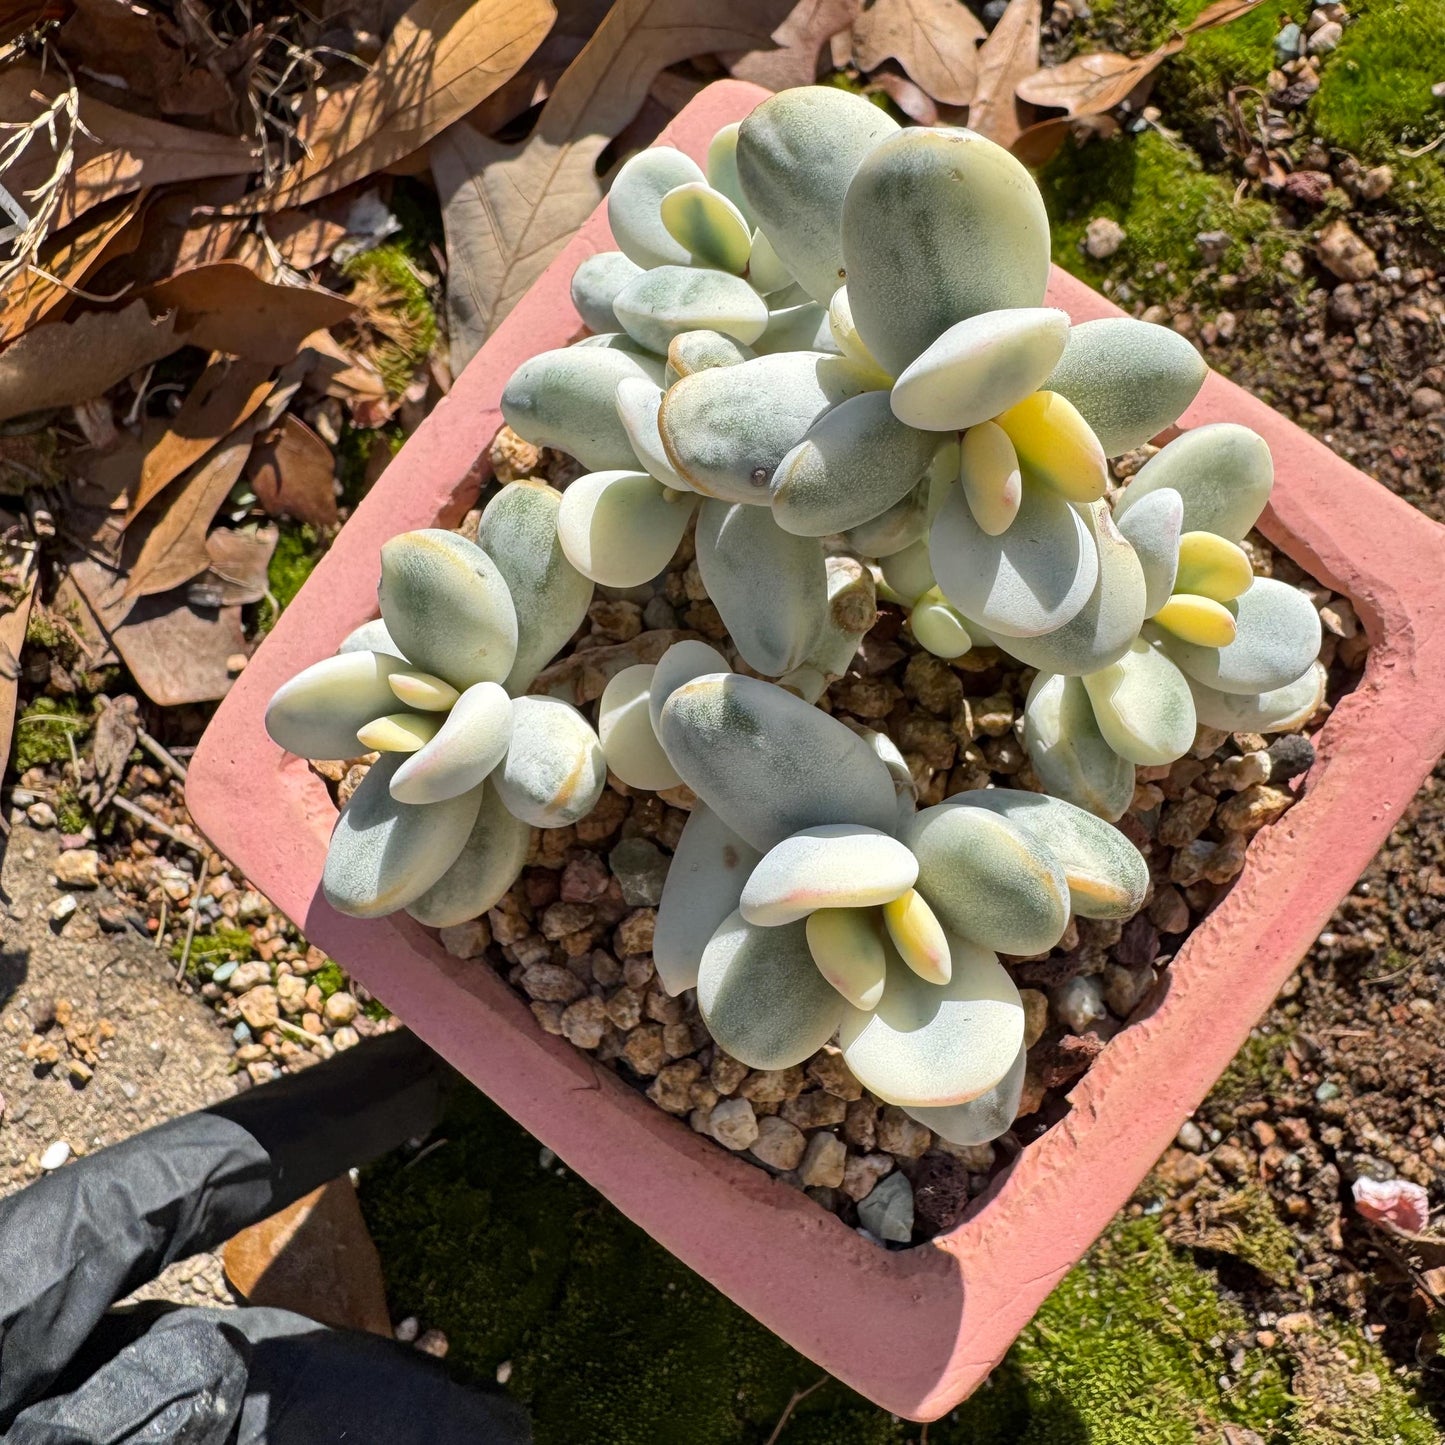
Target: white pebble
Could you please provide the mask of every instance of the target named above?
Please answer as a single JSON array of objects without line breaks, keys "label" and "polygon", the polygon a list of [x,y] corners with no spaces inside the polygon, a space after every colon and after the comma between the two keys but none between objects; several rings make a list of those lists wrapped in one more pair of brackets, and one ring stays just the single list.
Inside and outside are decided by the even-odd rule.
[{"label": "white pebble", "polygon": [[497,1366],[495,1378],[497,1383],[501,1385],[507,1384],[511,1377],[513,1369],[512,1361],[507,1360],[502,1362]]},{"label": "white pebble", "polygon": [[400,1321],[395,1327],[394,1336],[397,1341],[403,1343],[412,1343],[417,1339],[420,1332],[420,1326],[419,1319],[414,1316],[409,1316]]},{"label": "white pebble", "polygon": [[1099,977],[1091,975],[1073,979],[1055,989],[1052,994],[1053,1011],[1073,1034],[1081,1034],[1093,1023],[1105,1015],[1102,981]]},{"label": "white pebble", "polygon": [[57,1140],[47,1147],[40,1157],[40,1168],[48,1172],[59,1169],[70,1159],[72,1150],[68,1142],[64,1140]]}]

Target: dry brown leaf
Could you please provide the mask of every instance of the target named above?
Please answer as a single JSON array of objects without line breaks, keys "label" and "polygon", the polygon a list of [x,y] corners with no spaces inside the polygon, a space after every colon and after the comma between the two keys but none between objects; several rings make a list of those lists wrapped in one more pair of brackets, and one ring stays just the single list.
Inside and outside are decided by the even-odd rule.
[{"label": "dry brown leaf", "polygon": [[967,119],[970,128],[1009,149],[1034,117],[1022,115],[1015,93],[1019,82],[1038,70],[1041,29],[1041,0],[1010,0],[1008,7],[979,51],[977,86]]},{"label": "dry brown leaf", "polygon": [[738,0],[721,7],[712,0],[617,0],[591,41],[563,75],[526,143],[510,147],[481,135],[464,123],[450,128],[431,145],[432,170],[442,199],[449,265],[447,307],[452,347],[452,369],[456,374],[596,206],[603,192],[594,168],[607,143],[637,114],[657,73],[673,63],[707,52],[750,50],[765,44],[788,12],[788,0]]},{"label": "dry brown leaf", "polygon": [[224,261],[182,272],[149,288],[144,296],[152,311],[175,311],[177,328],[189,343],[278,366],[293,359],[303,339],[314,330],[329,328],[348,318],[355,309],[347,299],[321,287],[270,283],[240,262]]},{"label": "dry brown leaf", "polygon": [[279,529],[270,524],[242,528],[218,527],[205,539],[210,569],[189,587],[188,595],[193,605],[206,606],[245,605],[261,601],[268,591],[268,567],[279,538]]},{"label": "dry brown leaf", "polygon": [[[59,208],[51,223],[56,230],[103,201],[141,189],[174,182],[253,172],[260,166],[257,152],[248,140],[162,122],[112,107],[81,93],[78,115],[85,130],[74,133],[75,166],[61,193]],[[7,121],[26,122],[41,114],[63,87],[56,77],[26,63],[0,70],[0,113]],[[43,131],[31,142],[5,175],[5,185],[16,197],[39,186],[52,174],[57,159]],[[56,128],[63,143],[68,131],[62,121]]]},{"label": "dry brown leaf", "polygon": [[1228,23],[1255,8],[1261,0],[1215,0],[1187,27],[1144,56],[1130,57],[1107,51],[1076,56],[1061,65],[1045,68],[1024,77],[1015,88],[1019,98],[1036,106],[1062,109],[1070,116],[1080,117],[1105,113],[1121,103],[1167,59],[1183,49],[1190,34]]},{"label": "dry brown leaf", "polygon": [[138,483],[127,508],[126,525],[171,482],[256,411],[271,389],[272,365],[213,353],[207,367],[156,444],[147,452]]},{"label": "dry brown leaf", "polygon": [[831,37],[847,30],[858,15],[862,0],[798,0],[786,18],[771,33],[771,44],[744,52],[724,53],[720,58],[734,76],[776,90],[813,83],[817,80],[821,52]]},{"label": "dry brown leaf", "polygon": [[339,521],[334,487],[335,461],[329,446],[299,418],[288,412],[274,429],[258,438],[245,475],[265,512],[274,517],[290,517],[323,529],[334,525]]},{"label": "dry brown leaf", "polygon": [[15,719],[20,668],[20,656],[25,637],[36,584],[36,574],[33,570],[20,597],[5,599],[5,610],[0,613],[0,775],[4,774],[9,759]]},{"label": "dry brown leaf", "polygon": [[74,320],[42,324],[28,331],[0,354],[0,422],[33,411],[76,403],[100,395],[125,377],[178,349],[186,339],[177,332],[175,313],[166,310],[154,316],[145,303],[137,300],[116,311],[80,313]]},{"label": "dry brown leaf", "polygon": [[120,787],[131,753],[136,748],[139,725],[138,703],[132,694],[122,694],[115,699],[101,698],[102,706],[96,716],[91,745],[91,753],[96,775],[89,800],[93,812],[98,813],[106,807]]},{"label": "dry brown leaf", "polygon": [[121,568],[126,575],[123,596],[130,600],[171,590],[205,571],[211,561],[205,545],[213,518],[241,476],[251,448],[254,426],[247,422],[189,474],[164,509],[157,509],[150,524],[133,526],[127,533]]},{"label": "dry brown leaf", "polygon": [[1041,107],[1062,109],[1070,116],[1090,115],[1109,111],[1119,104],[1168,57],[1183,47],[1184,41],[1176,38],[1145,56],[1133,58],[1111,52],[1099,52],[1076,56],[1060,65],[1039,70],[1018,83],[1016,93],[1024,101]]},{"label": "dry brown leaf", "polygon": [[946,104],[966,105],[973,99],[977,75],[977,45],[987,35],[984,26],[960,0],[873,0],[852,24],[853,57],[860,70],[871,72],[888,59],[896,59],[913,81],[931,98]]},{"label": "dry brown leaf", "polygon": [[297,137],[307,153],[259,203],[267,209],[300,206],[372,174],[414,152],[467,113],[519,70],[547,34],[555,14],[550,0],[415,0],[393,29],[371,72],[358,84],[335,91],[301,119]]},{"label": "dry brown leaf", "polygon": [[141,599],[123,622],[109,636],[136,682],[153,702],[165,708],[213,700],[224,696],[234,679],[228,664],[233,657],[247,653],[240,605],[201,610],[190,605],[183,590]]},{"label": "dry brown leaf", "polygon": [[940,124],[940,113],[937,105],[919,86],[905,76],[886,68],[877,71],[869,77],[868,90],[882,92],[905,114],[917,124],[930,127]]},{"label": "dry brown leaf", "polygon": [[13,277],[8,285],[0,289],[0,343],[12,341],[55,309],[68,303],[91,271],[101,264],[113,250],[113,244],[136,216],[143,202],[143,193],[106,203],[43,244],[36,261]]}]

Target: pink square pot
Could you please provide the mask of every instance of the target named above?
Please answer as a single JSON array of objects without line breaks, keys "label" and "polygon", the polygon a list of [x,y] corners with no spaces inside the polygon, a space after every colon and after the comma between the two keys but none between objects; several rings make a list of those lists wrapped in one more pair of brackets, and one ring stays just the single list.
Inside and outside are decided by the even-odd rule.
[{"label": "pink square pot", "polygon": [[[1445,745],[1445,532],[1244,391],[1213,373],[1182,423],[1245,422],[1269,440],[1278,476],[1263,532],[1323,583],[1351,596],[1372,643],[1365,678],[1324,725],[1302,803],[1254,838],[1238,883],[1177,954],[1164,997],[1113,1041],[1071,1095],[1072,1113],[1033,1145],[949,1233],[908,1251],[888,1252],[867,1242],[796,1190],[702,1138],[571,1045],[540,1030],[524,1003],[490,966],[451,959],[430,933],[403,916],[364,923],[335,913],[318,885],[335,810],[322,781],[266,737],[262,713],[273,690],[374,614],[380,544],[403,530],[456,523],[479,493],[505,381],[520,361],[571,339],[581,324],[569,300],[569,276],[583,256],[612,246],[601,207],[500,327],[381,478],[223,702],[195,757],[186,793],[194,816],[211,840],[301,928],[473,1082],[666,1247],[799,1350],[888,1410],[920,1421],[940,1417],[982,1382],[1055,1284],[1103,1229],[1217,1078],[1398,819]],[[735,81],[713,84],[679,115],[662,139],[700,158],[716,128],[746,115],[766,92]],[[1118,313],[1110,302],[1056,269],[1048,298],[1078,321]]]}]

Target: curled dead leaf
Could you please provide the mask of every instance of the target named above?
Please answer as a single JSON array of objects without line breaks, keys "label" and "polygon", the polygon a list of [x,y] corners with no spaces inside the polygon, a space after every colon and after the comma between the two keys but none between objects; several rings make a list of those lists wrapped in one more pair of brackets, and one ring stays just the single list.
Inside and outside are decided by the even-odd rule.
[{"label": "curled dead leaf", "polygon": [[290,517],[323,529],[335,525],[339,519],[334,485],[335,463],[331,449],[300,418],[288,412],[276,427],[257,439],[245,475],[263,509],[272,517]]},{"label": "curled dead leaf", "polygon": [[832,37],[848,30],[860,12],[861,0],[799,0],[771,33],[770,43],[748,51],[722,55],[721,59],[735,77],[778,90],[814,83],[818,77],[821,51]]},{"label": "curled dead leaf", "polygon": [[1169,56],[1183,48],[1184,41],[1176,38],[1144,56],[1133,58],[1111,52],[1099,52],[1076,56],[1060,65],[1039,70],[1020,81],[1015,90],[1020,99],[1041,107],[1062,109],[1070,116],[1097,114],[1111,110],[1122,102]]},{"label": "curled dead leaf", "polygon": [[1009,149],[1035,117],[1019,103],[1015,91],[1020,81],[1038,70],[1041,34],[1041,0],[1012,0],[979,51],[976,89],[968,113],[968,127]]},{"label": "curled dead leaf", "polygon": [[911,79],[934,101],[964,106],[974,98],[978,67],[977,46],[987,33],[982,24],[960,0],[875,0],[864,7],[852,27],[853,57],[860,70],[871,72],[889,58],[896,60]]},{"label": "curled dead leaf", "polygon": [[268,591],[268,568],[279,538],[279,530],[272,524],[234,528],[220,527],[211,532],[206,541],[206,550],[210,560],[209,570],[189,585],[188,596],[193,605],[213,607],[250,604],[261,601]]}]

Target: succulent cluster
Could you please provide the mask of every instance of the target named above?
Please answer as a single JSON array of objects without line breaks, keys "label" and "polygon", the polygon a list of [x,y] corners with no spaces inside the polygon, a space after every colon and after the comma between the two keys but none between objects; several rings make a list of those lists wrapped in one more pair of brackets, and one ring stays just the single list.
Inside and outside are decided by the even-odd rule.
[{"label": "succulent cluster", "polygon": [[[501,897],[526,859],[529,826],[564,826],[594,805],[608,772],[632,789],[690,788],[698,800],[673,859],[657,923],[654,962],[669,991],[692,989],[719,1045],[760,1070],[797,1064],[834,1036],[861,1083],[957,1143],[990,1139],[1011,1123],[1023,1077],[1023,1009],[997,954],[1034,955],[1057,944],[1071,916],[1126,918],[1144,901],[1149,876],[1139,852],[1111,825],[1131,802],[1135,766],[1169,763],[1192,747],[1198,724],[1257,732],[1298,726],[1322,699],[1319,618],[1303,593],[1255,573],[1242,543],[1266,505],[1274,474],[1264,440],[1237,424],[1203,426],[1175,437],[1109,500],[1109,463],[1175,424],[1204,383],[1204,362],[1173,330],[1124,317],[1077,324],[1045,302],[1051,264],[1047,216],[1032,177],[1008,152],[966,129],[902,129],[869,102],[834,89],[781,92],[714,137],[703,168],[673,148],[652,148],[625,163],[610,189],[608,215],[617,250],[589,256],[574,272],[571,297],[590,334],[520,365],[501,397],[504,419],[525,440],[570,454],[586,469],[561,492],[522,483],[504,488],[484,511],[476,545],[442,531],[406,534],[383,549],[380,618],[280,691],[267,716],[275,740],[315,759],[380,753],[337,824],[323,883],[336,907],[364,917],[403,907],[431,925],[471,918]],[[812,705],[852,661],[881,596],[906,607],[915,643],[946,659],[987,642],[1034,669],[1023,738],[1045,795],[988,788],[918,811],[905,761],[884,736],[857,734]],[[583,619],[594,587],[639,588],[663,573],[691,525],[699,576],[749,677],[706,643],[686,642],[609,680],[596,729],[563,702],[524,694]]]},{"label": "succulent cluster", "polygon": [[1144,900],[1150,877],[1142,855],[1117,829],[1070,803],[1031,792],[989,789],[965,793],[918,812],[907,764],[885,736],[858,733],[775,684],[730,672],[721,656],[703,643],[683,642],[670,649],[655,667],[636,667],[615,707],[603,700],[604,747],[610,767],[625,778],[646,776],[657,760],[699,798],[678,844],[663,892],[653,947],[654,964],[669,993],[696,987],[700,1011],[717,1043],[753,1069],[782,1069],[804,1061],[836,1035],[845,1060],[862,1085],[956,1143],[982,1143],[1008,1128],[1017,1109],[1024,1071],[1024,1014],[1017,990],[996,954],[1044,953],[1058,942],[1072,916],[1127,919]]},{"label": "succulent cluster", "polygon": [[381,549],[380,618],[352,632],[336,654],[306,669],[277,691],[266,712],[266,727],[278,745],[304,758],[345,760],[373,751],[379,755],[341,813],[330,843],[323,878],[325,896],[341,913],[371,918],[404,908],[423,923],[441,927],[473,918],[496,903],[518,878],[527,855],[532,827],[564,827],[591,811],[606,784],[606,770],[598,737],[581,712],[557,699],[524,695],[537,672],[577,629],[592,598],[593,585],[570,565],[557,542],[558,493],[546,487],[517,482],[502,489],[484,510],[476,544],[448,531],[424,530],[399,535]]}]

